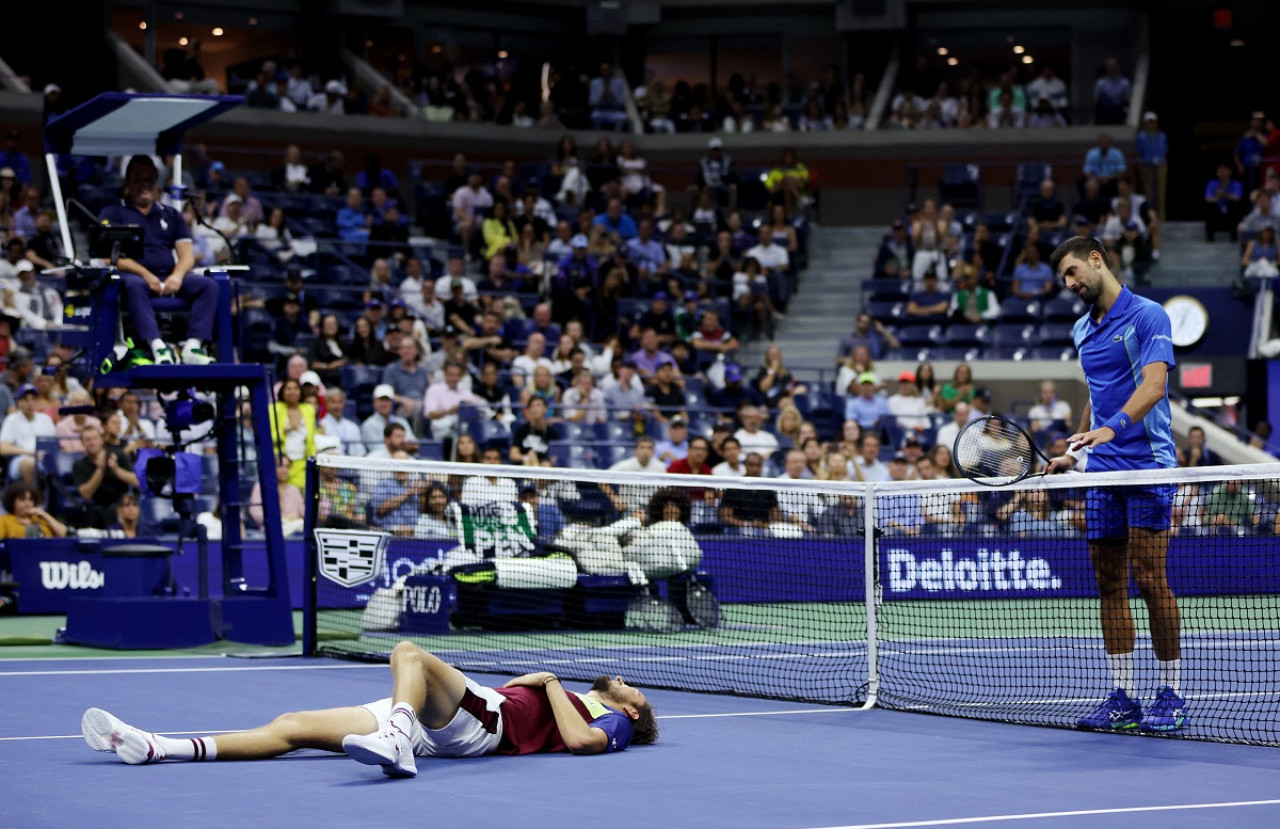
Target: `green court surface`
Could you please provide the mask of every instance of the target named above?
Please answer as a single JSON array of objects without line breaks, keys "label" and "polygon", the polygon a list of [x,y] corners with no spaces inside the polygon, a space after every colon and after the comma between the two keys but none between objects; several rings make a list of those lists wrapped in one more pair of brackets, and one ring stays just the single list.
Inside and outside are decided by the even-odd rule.
[{"label": "green court surface", "polygon": [[[746,643],[833,642],[866,641],[865,614],[862,603],[828,604],[725,605],[722,609],[724,622],[719,630],[664,634],[627,631],[540,631],[532,634],[460,631],[434,636],[406,636],[428,649],[495,651],[522,647],[606,647],[648,645],[714,645],[734,641]],[[884,604],[879,615],[880,636],[887,641],[923,638],[995,638],[1029,636],[1088,636],[1097,634],[1097,600],[1087,599],[1040,600],[893,602]],[[64,615],[0,617],[0,658],[65,658],[78,656],[190,654],[197,655],[275,653],[289,650],[223,642],[197,648],[163,651],[119,651],[53,644],[56,631],[67,623]],[[1185,597],[1180,601],[1184,634],[1280,629],[1280,604],[1271,596],[1224,596],[1216,597]],[[320,615],[319,638],[323,644],[343,650],[343,640],[359,640],[360,611],[325,611]],[[398,635],[390,632],[366,637],[359,649],[388,651]],[[1145,612],[1136,599],[1133,613],[1141,631],[1145,624]],[[300,637],[302,626],[301,612],[294,612],[295,633]]]},{"label": "green court surface", "polygon": [[[536,649],[680,645],[692,647],[736,643],[837,642],[866,641],[866,615],[862,603],[722,605],[722,626],[715,630],[690,630],[676,634],[629,631],[545,631],[509,633],[456,630],[444,635],[405,635],[426,649],[496,651],[532,647]],[[1027,637],[1101,637],[1096,599],[1028,599],[993,601],[903,601],[883,604],[878,617],[879,637],[886,641],[963,638],[968,639]],[[1280,604],[1271,596],[1183,597],[1180,601],[1184,634],[1280,629]],[[321,611],[318,622],[318,638],[327,651],[388,651],[398,635],[391,632],[360,635],[360,610]],[[1140,636],[1146,629],[1146,611],[1140,600],[1133,599],[1132,608]]]},{"label": "green court surface", "polygon": [[[163,650],[133,650],[125,651],[56,644],[54,638],[58,630],[66,626],[66,617],[61,615],[32,615],[28,616],[9,616],[0,618],[0,659],[24,659],[41,658],[62,659],[79,657],[130,656],[196,655],[215,656],[219,655],[250,656],[264,654],[286,655],[290,653],[301,653],[300,646],[268,648],[231,642],[218,642],[198,648]],[[294,612],[295,634],[300,637],[302,613]]]}]

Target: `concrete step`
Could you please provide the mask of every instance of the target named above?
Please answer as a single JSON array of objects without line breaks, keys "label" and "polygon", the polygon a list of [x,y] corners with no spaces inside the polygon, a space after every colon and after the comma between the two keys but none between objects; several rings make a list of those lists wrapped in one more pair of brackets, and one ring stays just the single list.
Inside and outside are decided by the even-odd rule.
[{"label": "concrete step", "polygon": [[[860,302],[861,278],[869,273],[884,230],[879,227],[849,227],[833,228],[814,226],[809,242],[809,266],[802,275],[798,291],[791,299],[785,319],[779,321],[776,327],[775,343],[783,349],[784,357],[790,365],[826,365],[832,362],[836,344],[852,327]],[[760,364],[767,342],[760,341],[744,345],[737,358],[742,365],[752,366]]]}]

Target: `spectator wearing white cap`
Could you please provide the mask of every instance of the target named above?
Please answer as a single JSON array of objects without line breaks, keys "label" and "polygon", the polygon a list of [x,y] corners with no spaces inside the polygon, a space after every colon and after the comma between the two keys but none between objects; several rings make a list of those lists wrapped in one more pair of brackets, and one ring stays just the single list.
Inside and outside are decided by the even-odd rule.
[{"label": "spectator wearing white cap", "polygon": [[14,394],[18,409],[5,417],[0,427],[0,453],[8,462],[8,480],[24,479],[33,485],[36,479],[37,439],[56,437],[56,428],[51,418],[46,414],[37,410],[37,388],[30,383],[20,386]]},{"label": "spectator wearing white cap", "polygon": [[42,123],[46,123],[53,117],[61,114],[67,109],[67,105],[62,99],[62,88],[55,83],[48,83],[43,90],[44,102]]},{"label": "spectator wearing white cap", "polygon": [[253,193],[251,184],[246,176],[236,176],[232,184],[232,191],[224,198],[220,207],[219,216],[229,216],[229,206],[237,196],[241,203],[241,216],[246,224],[251,230],[265,218],[263,204]]},{"label": "spectator wearing white cap", "polygon": [[717,204],[731,212],[736,211],[737,207],[738,177],[733,167],[731,158],[724,152],[722,139],[713,136],[708,143],[708,152],[700,161],[693,189],[699,193],[709,191],[714,197]]},{"label": "spectator wearing white cap", "polygon": [[51,325],[59,324],[62,318],[63,302],[57,291],[39,284],[33,263],[25,260],[17,264],[16,269],[19,282],[19,288],[6,296],[7,301],[4,310],[7,315],[20,319],[24,326],[38,330],[43,330]]},{"label": "spectator wearing white cap", "polygon": [[314,112],[320,112],[335,115],[345,115],[345,109],[344,101],[347,91],[346,85],[342,81],[335,79],[328,81],[325,85],[323,92],[316,93],[307,101],[307,109]]},{"label": "spectator wearing white cap", "polygon": [[407,433],[411,431],[411,426],[405,418],[394,415],[395,397],[395,388],[385,383],[376,386],[373,391],[373,400],[374,412],[360,424],[361,439],[366,449],[370,451],[383,445],[383,432],[389,423],[398,423],[404,427]]}]

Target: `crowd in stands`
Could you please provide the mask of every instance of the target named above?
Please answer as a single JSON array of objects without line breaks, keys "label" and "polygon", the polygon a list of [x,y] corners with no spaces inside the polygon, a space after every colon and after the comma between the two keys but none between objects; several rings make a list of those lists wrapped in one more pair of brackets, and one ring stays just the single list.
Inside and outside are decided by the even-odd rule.
[{"label": "crowd in stands", "polygon": [[[948,448],[964,422],[991,411],[991,395],[966,363],[949,379],[936,378],[928,362],[898,376],[891,396],[875,362],[910,354],[909,325],[991,327],[1014,321],[1026,342],[1027,319],[1046,321],[1054,302],[1072,319],[1081,312],[1071,297],[1058,297],[1046,255],[1064,233],[1100,233],[1122,274],[1158,252],[1158,220],[1128,184],[1126,161],[1104,136],[1086,157],[1070,210],[1050,175],[1006,225],[927,199],[893,224],[875,261],[877,290],[892,281],[897,299],[874,295],[841,347],[835,388],[799,380],[773,345],[758,366],[740,365],[735,355],[745,339],[770,336],[803,270],[812,192],[808,170],[789,150],[752,196],[719,141],[712,137],[689,190],[692,212],[668,204],[633,145],[602,140],[588,157],[566,135],[545,164],[480,171],[459,154],[444,178],[400,177],[368,155],[353,176],[338,153],[308,161],[292,146],[269,169],[232,171],[194,145],[183,167],[195,198],[186,207],[204,265],[239,257],[255,266],[238,305],[242,358],[276,363],[281,375],[271,416],[285,527],[298,530],[305,459],[319,452],[622,469],[684,474],[875,481],[955,475]],[[150,499],[136,499],[133,452],[169,439],[155,401],[130,393],[94,394],[92,379],[43,329],[58,319],[57,298],[33,273],[62,257],[45,200],[19,161],[0,155],[0,185],[21,204],[6,221],[0,349],[9,369],[0,390],[0,451],[15,489],[4,499],[15,534],[59,535],[80,527],[140,534],[167,514]],[[447,485],[371,489],[348,481],[334,485],[330,514],[407,533],[462,494]],[[857,522],[857,499],[785,503],[742,514],[733,501],[698,508],[708,521],[744,531],[784,523],[806,532],[846,532]],[[1072,430],[1071,413],[1048,387],[1028,417],[1049,451]],[[74,192],[108,198],[120,165],[104,162],[68,167]],[[442,221],[424,243],[422,213],[400,210],[409,187],[437,198]],[[962,503],[924,514],[920,525],[973,523]],[[209,492],[217,492],[214,447],[198,444]],[[1046,505],[1018,502],[1005,513],[1043,514]],[[1074,527],[1072,506],[1048,505]],[[59,413],[67,405],[91,407],[95,415]],[[1186,464],[1209,462],[1192,448]],[[254,422],[242,407],[246,433]]]},{"label": "crowd in stands", "polygon": [[[1091,235],[1106,245],[1113,270],[1128,282],[1144,283],[1161,254],[1161,222],[1157,203],[1134,190],[1134,168],[1145,165],[1127,160],[1105,132],[1085,155],[1079,170],[1054,170],[1047,165],[1022,165],[1017,174],[1021,197],[1014,211],[988,214],[974,209],[961,211],[931,195],[918,205],[910,203],[884,236],[872,265],[873,279],[864,284],[864,305],[880,332],[881,347],[909,354],[923,346],[958,348],[962,356],[984,348],[1006,355],[1072,346],[1069,322],[1079,317],[1078,299],[1063,289],[1047,263],[1055,246],[1073,235]],[[1156,126],[1155,114],[1149,113],[1148,123]]]},{"label": "crowd in stands", "polygon": [[[308,160],[292,145],[270,169],[233,171],[194,144],[183,161],[190,199],[183,206],[200,266],[242,259],[255,268],[240,287],[241,358],[275,363],[281,374],[272,415],[285,526],[296,531],[305,458],[323,449],[396,457],[404,451],[451,458],[471,440],[484,448],[500,442],[502,460],[515,463],[613,463],[631,451],[637,437],[692,426],[707,433],[718,419],[732,419],[740,402],[780,405],[794,388],[793,379],[761,367],[759,379],[734,361],[742,340],[770,337],[804,266],[810,196],[808,171],[790,152],[753,195],[740,193],[734,164],[714,138],[689,190],[691,213],[669,208],[631,142],[601,143],[582,161],[568,136],[557,147],[555,163],[481,173],[461,157],[444,179],[430,182],[448,212],[440,235],[428,240],[399,209],[404,185],[371,155],[353,176],[339,154]],[[5,181],[25,202],[7,228],[1,349],[15,375],[8,384],[19,440],[0,442],[0,453],[12,459],[12,474],[33,485],[66,527],[106,530],[121,494],[112,486],[95,489],[103,510],[88,510],[90,496],[70,467],[92,450],[83,414],[57,417],[73,391],[83,393],[110,450],[92,474],[130,489],[138,484],[129,453],[163,439],[160,404],[147,396],[120,398],[138,417],[139,442],[121,443],[113,400],[93,390],[92,376],[56,341],[61,299],[34,272],[62,261],[44,198],[29,182]],[[94,210],[117,198],[125,159],[64,159],[65,186]],[[214,447],[196,444],[205,457],[206,493],[217,493]],[[72,388],[58,398],[34,391],[65,375]],[[164,518],[169,513],[143,498],[143,517]],[[44,446],[66,428],[78,443]],[[38,402],[46,414],[29,418],[21,413]],[[262,518],[256,508],[245,515],[250,529]],[[155,158],[164,181],[173,164]],[[36,353],[25,364],[19,339]]]},{"label": "crowd in stands", "polygon": [[1213,243],[1218,233],[1225,232],[1241,249],[1240,265],[1242,276],[1268,278],[1280,275],[1280,254],[1277,250],[1277,233],[1280,229],[1280,127],[1262,111],[1252,113],[1249,126],[1241,136],[1234,151],[1232,163],[1224,162],[1218,165],[1215,176],[1206,185],[1203,196],[1206,240]]},{"label": "crowd in stands", "polygon": [[[1003,72],[993,81],[974,65],[965,70],[948,69],[922,58],[914,73],[910,73],[892,100],[886,122],[892,129],[1009,128],[1055,128],[1078,122],[1066,84],[1051,63],[1016,63]],[[1132,82],[1121,73],[1119,61],[1113,57],[1107,59],[1101,68],[1092,93],[1093,123],[1100,125],[1118,125],[1126,123],[1132,95]]]},{"label": "crowd in stands", "polygon": [[[736,133],[863,129],[869,109],[865,75],[856,73],[848,84],[841,80],[836,65],[825,66],[819,78],[806,83],[792,71],[779,81],[763,83],[753,74],[733,73],[723,88],[680,80],[670,84],[649,71],[634,89],[624,74],[606,61],[588,72],[571,65],[551,67],[545,93],[540,85],[517,84],[498,61],[472,60],[467,66],[454,66],[442,50],[430,50],[407,70],[398,70],[369,94],[345,77],[320,77],[296,58],[262,60],[249,78],[229,77],[225,91],[246,95],[246,105],[255,108],[393,117],[421,117],[434,122],[456,121],[554,129],[631,129],[628,102],[634,103],[643,131],[660,133],[711,132]],[[178,91],[190,94],[219,94],[220,83],[204,74],[198,39],[193,37],[186,46],[165,53],[161,74]]]}]

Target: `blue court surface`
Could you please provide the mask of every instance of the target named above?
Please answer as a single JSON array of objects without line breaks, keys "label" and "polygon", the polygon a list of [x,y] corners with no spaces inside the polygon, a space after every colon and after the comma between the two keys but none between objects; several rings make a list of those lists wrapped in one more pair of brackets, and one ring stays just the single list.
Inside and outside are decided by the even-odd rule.
[{"label": "blue court surface", "polygon": [[[615,827],[828,827],[1003,826],[1083,827],[1280,826],[1280,749],[1076,732],[888,711],[864,711],[721,695],[653,691],[648,694],[662,720],[658,744],[604,756],[549,755],[420,761],[416,780],[391,780],[342,756],[306,751],[271,761],[127,766],[86,746],[78,730],[84,708],[99,706],[142,728],[170,734],[193,735],[254,727],[284,711],[357,704],[390,695],[387,666],[318,659],[243,659],[198,656],[150,658],[17,659],[0,661],[0,780],[5,781],[0,827],[349,827],[366,826],[537,827],[597,825]],[[476,674],[479,682],[498,685],[506,678]]]}]

